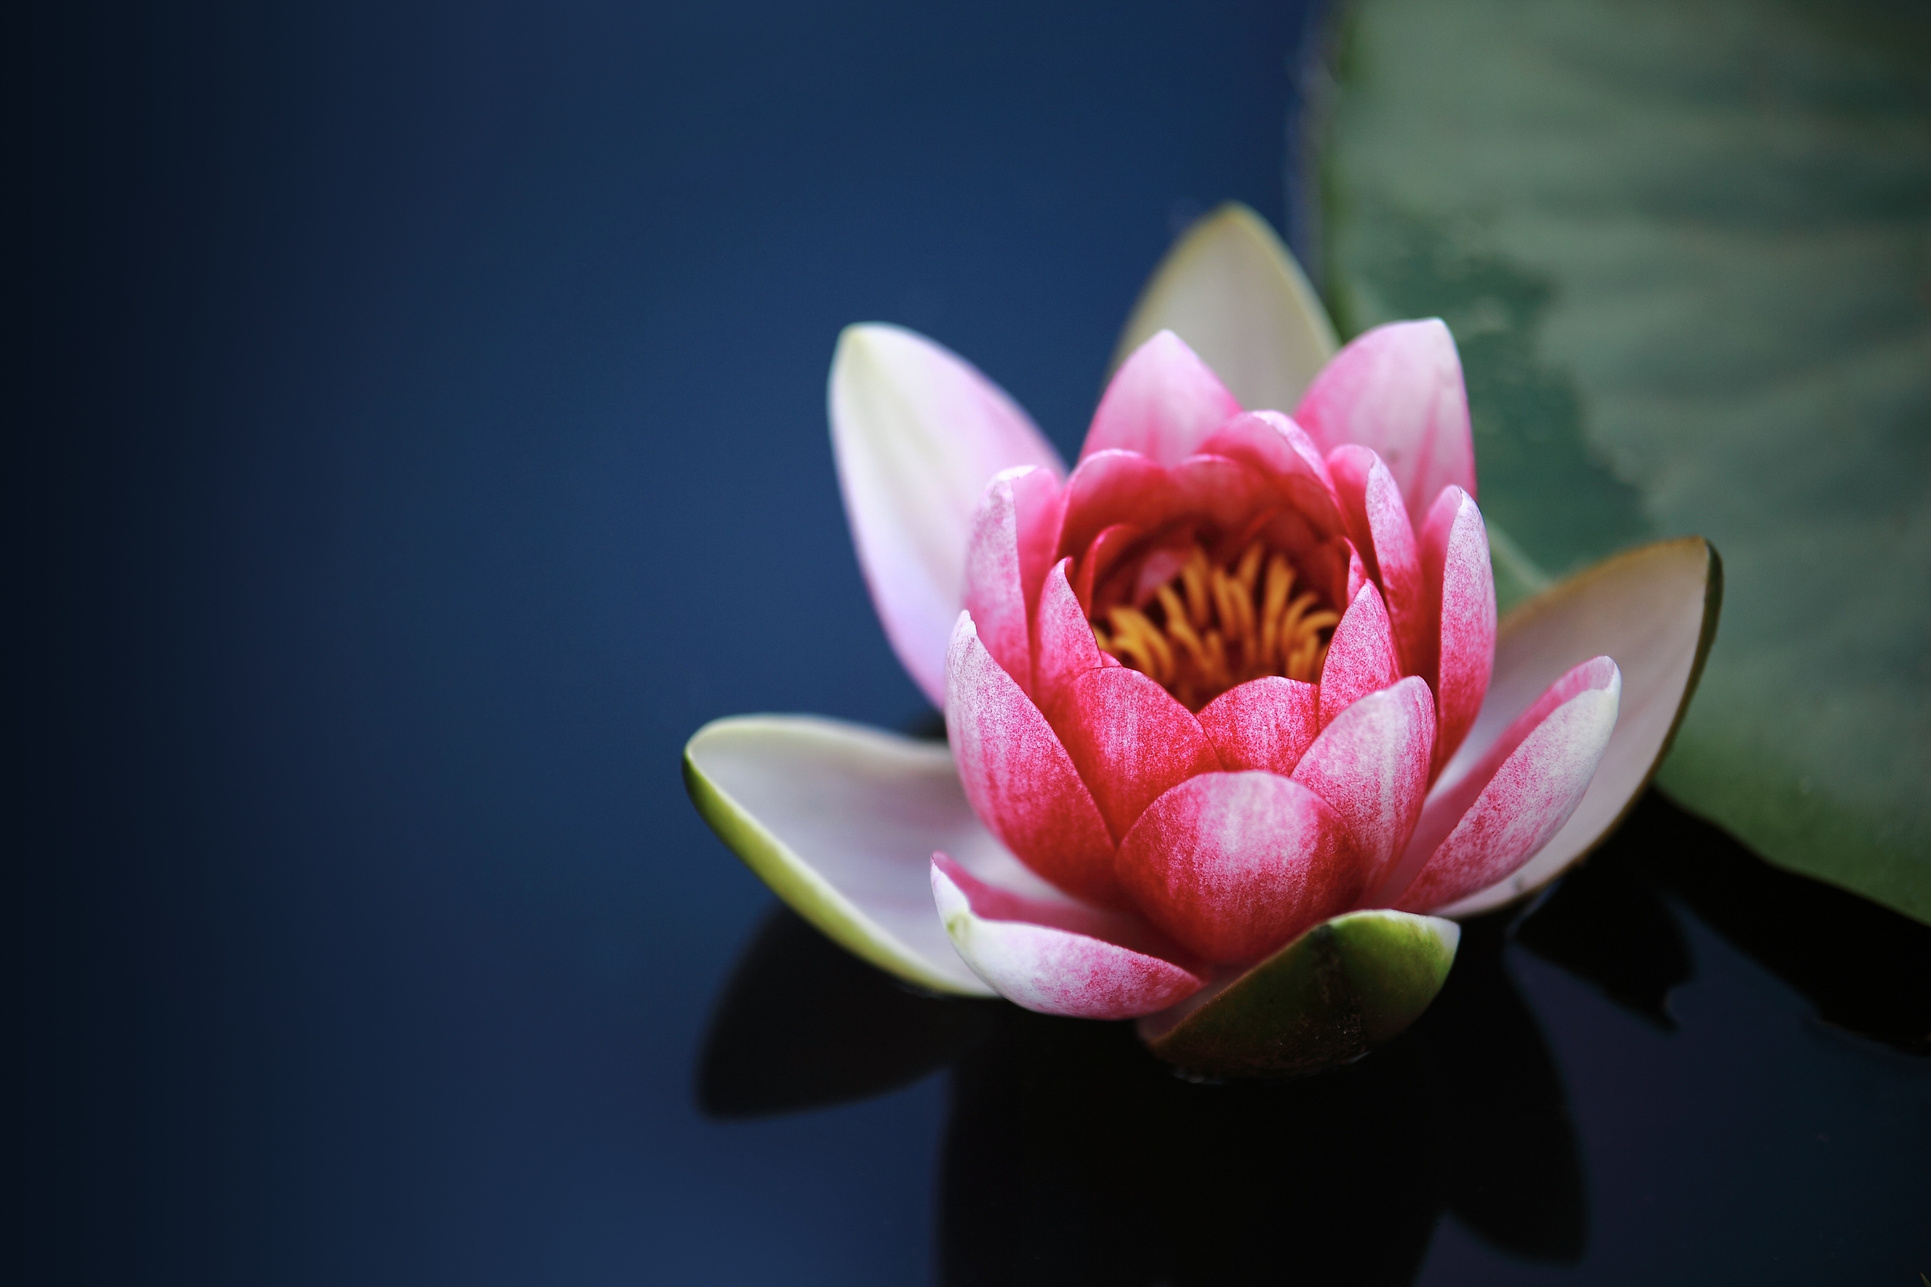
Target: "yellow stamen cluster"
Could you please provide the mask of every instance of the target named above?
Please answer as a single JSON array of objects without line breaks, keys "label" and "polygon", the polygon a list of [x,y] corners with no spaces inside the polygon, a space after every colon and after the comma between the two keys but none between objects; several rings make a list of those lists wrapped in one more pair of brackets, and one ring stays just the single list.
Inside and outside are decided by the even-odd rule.
[{"label": "yellow stamen cluster", "polygon": [[1258,540],[1249,546],[1231,570],[1211,564],[1204,549],[1195,544],[1178,574],[1159,588],[1144,610],[1127,604],[1107,607],[1092,627],[1099,646],[1118,660],[1152,677],[1191,710],[1197,710],[1221,693],[1247,680],[1273,674],[1310,682],[1318,679],[1338,613],[1320,606],[1322,597],[1311,589],[1292,596],[1296,572],[1280,552],[1267,556],[1262,580],[1264,550]]}]

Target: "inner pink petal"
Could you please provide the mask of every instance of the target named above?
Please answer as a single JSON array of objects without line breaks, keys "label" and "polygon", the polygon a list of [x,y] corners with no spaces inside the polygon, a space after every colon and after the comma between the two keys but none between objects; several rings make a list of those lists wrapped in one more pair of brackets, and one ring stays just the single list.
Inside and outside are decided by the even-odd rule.
[{"label": "inner pink petal", "polygon": [[973,516],[966,549],[965,609],[970,612],[983,645],[1023,690],[1031,691],[1032,671],[1028,599],[1024,583],[1019,535],[1021,498],[1032,508],[1040,507],[1042,492],[1048,504],[1058,490],[1056,482],[1045,470],[1024,469],[1002,472],[988,486]]},{"label": "inner pink petal", "polygon": [[1102,905],[1117,905],[1121,897],[1113,876],[1113,841],[1099,812],[1066,751],[1043,714],[980,643],[969,614],[962,612],[948,652],[946,718],[948,735],[968,802],[1003,844],[1040,876],[1071,894]]},{"label": "inner pink petal", "polygon": [[1330,724],[1342,711],[1369,694],[1387,688],[1401,677],[1390,623],[1378,589],[1370,581],[1360,587],[1348,609],[1336,626],[1320,676],[1319,708],[1322,725]]},{"label": "inner pink petal", "polygon": [[1250,772],[1201,774],[1175,787],[1149,807],[1121,845],[1119,875],[1145,915],[1184,946],[1216,962],[1245,963],[1276,949],[1309,927],[1351,906],[1361,889],[1362,873],[1349,850],[1342,821],[1324,801],[1300,784],[1271,773]]},{"label": "inner pink petal", "polygon": [[1439,319],[1390,323],[1374,328],[1347,344],[1316,377],[1293,416],[1324,451],[1352,443],[1372,448],[1388,463],[1410,513],[1422,513],[1443,486],[1453,483],[1476,495],[1474,452],[1462,369],[1452,336]]},{"label": "inner pink petal", "polygon": [[1285,776],[1291,773],[1319,731],[1318,707],[1319,691],[1316,685],[1271,675],[1244,683],[1229,690],[1200,711],[1198,721],[1212,742],[1222,764],[1229,770],[1264,770]]},{"label": "inner pink petal", "polygon": [[1152,800],[1177,783],[1196,774],[1220,770],[1221,764],[1196,718],[1153,679],[1128,667],[1088,670],[1073,679],[1056,712],[1056,729],[1114,836],[1123,836]]},{"label": "inner pink petal", "polygon": [[1054,567],[1045,579],[1035,613],[1037,635],[1034,660],[1035,701],[1050,719],[1064,697],[1065,689],[1078,674],[1101,668],[1104,663],[1084,610],[1067,579],[1072,560],[1067,558]]},{"label": "inner pink petal", "polygon": [[1060,556],[1083,554],[1104,528],[1125,522],[1151,534],[1184,521],[1213,525],[1226,532],[1241,530],[1256,516],[1278,504],[1278,494],[1269,480],[1254,468],[1220,456],[1196,455],[1169,466],[1135,453],[1108,450],[1085,457],[1067,482],[1065,509],[1057,550]]},{"label": "inner pink petal", "polygon": [[1241,411],[1238,403],[1209,367],[1171,331],[1161,331],[1136,349],[1114,375],[1101,399],[1081,453],[1083,459],[1103,450],[1121,449],[1137,452],[1163,465],[1175,463],[1196,451],[1200,442],[1216,427]]},{"label": "inner pink petal", "polygon": [[1434,625],[1429,618],[1415,534],[1400,492],[1385,463],[1369,448],[1349,444],[1331,451],[1328,461],[1336,492],[1350,535],[1384,595],[1404,673],[1425,674],[1421,663],[1434,652],[1428,641]]},{"label": "inner pink petal", "polygon": [[1374,889],[1403,853],[1420,816],[1427,790],[1434,736],[1434,707],[1431,693],[1419,677],[1410,676],[1388,689],[1363,697],[1326,725],[1294,769],[1293,778],[1326,800],[1342,818],[1365,867],[1366,889]]},{"label": "inner pink petal", "polygon": [[1277,412],[1263,411],[1241,414],[1215,430],[1200,446],[1199,452],[1237,460],[1268,476],[1284,497],[1326,537],[1342,530],[1342,518],[1336,507],[1333,485],[1325,463],[1311,441],[1289,418]]},{"label": "inner pink petal", "polygon": [[1421,673],[1429,680],[1437,695],[1438,733],[1433,772],[1438,775],[1461,744],[1478,715],[1492,675],[1497,624],[1496,597],[1485,526],[1475,502],[1457,486],[1445,487],[1424,524],[1421,543],[1424,583],[1430,594],[1430,616],[1435,620],[1434,655],[1425,659]]}]

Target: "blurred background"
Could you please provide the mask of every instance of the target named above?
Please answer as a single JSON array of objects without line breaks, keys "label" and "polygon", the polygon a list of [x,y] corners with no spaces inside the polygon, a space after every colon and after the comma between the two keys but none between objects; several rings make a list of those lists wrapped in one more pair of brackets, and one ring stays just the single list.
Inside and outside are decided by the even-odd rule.
[{"label": "blurred background", "polygon": [[44,5],[25,48],[24,319],[10,504],[28,737],[11,938],[50,1039],[31,1042],[34,1229],[74,1277],[103,1282],[917,1281],[927,1272],[943,1093],[937,1081],[862,1110],[731,1132],[703,1123],[692,1100],[693,1061],[714,992],[770,895],[704,828],[679,781],[681,743],[706,719],[738,711],[794,708],[901,726],[924,707],[877,628],[843,526],[825,424],[824,382],[839,327],[884,318],[927,330],[998,378],[1066,451],[1076,447],[1131,300],[1178,228],[1224,198],[1285,219],[1284,159],[1304,5],[609,4]]},{"label": "blurred background", "polygon": [[[1314,201],[1298,187],[1304,67],[1322,28],[1311,4],[373,4],[40,6],[18,47],[13,441],[6,476],[17,762],[7,937],[20,990],[13,1153],[23,1168],[23,1281],[250,1283],[921,1282],[935,1274],[947,1078],[833,1109],[741,1123],[699,1111],[698,1058],[719,992],[772,900],[689,808],[677,771],[683,739],[719,714],[794,709],[907,728],[926,714],[876,625],[847,540],[826,433],[823,384],[838,328],[857,319],[906,323],[970,357],[1073,453],[1134,294],[1178,230],[1223,199],[1247,202],[1310,255]],[[1756,1251],[1826,1268],[1873,1246],[1902,1274],[1923,1184],[1899,1179],[1931,1134],[1922,1066],[1888,1049],[1827,1047],[1802,1003],[1712,934],[1692,926],[1703,1029],[1672,1033],[1520,952],[1513,969],[1552,1027],[1591,1171],[1591,1266],[1608,1281],[1728,1220],[1806,1213]],[[1741,1102],[1717,1071],[1651,1121],[1626,1088],[1692,1038],[1736,1068],[1802,1068]],[[1444,1224],[1423,1280],[1498,1281],[1529,1262]],[[1764,1133],[1784,1153],[1736,1155],[1758,1178],[1723,1192],[1667,1169],[1678,1150],[1714,1156]],[[1890,1149],[1881,1165],[1832,1159],[1830,1133]]]}]

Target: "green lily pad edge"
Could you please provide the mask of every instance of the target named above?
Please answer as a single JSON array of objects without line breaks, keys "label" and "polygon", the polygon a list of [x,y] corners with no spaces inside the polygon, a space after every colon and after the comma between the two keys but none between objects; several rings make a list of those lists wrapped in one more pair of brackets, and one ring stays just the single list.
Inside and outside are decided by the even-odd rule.
[{"label": "green lily pad edge", "polygon": [[1185,1073],[1203,1079],[1231,1080],[1291,1076],[1348,1064],[1406,1030],[1430,1005],[1448,977],[1460,939],[1460,927],[1452,920],[1383,909],[1344,913],[1313,928],[1200,1003],[1140,1021],[1140,1033],[1152,1053]]}]

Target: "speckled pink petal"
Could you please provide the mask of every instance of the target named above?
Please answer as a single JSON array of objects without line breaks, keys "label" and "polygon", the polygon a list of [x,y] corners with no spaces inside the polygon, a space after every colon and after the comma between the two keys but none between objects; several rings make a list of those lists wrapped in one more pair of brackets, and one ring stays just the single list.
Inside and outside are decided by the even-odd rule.
[{"label": "speckled pink petal", "polygon": [[1065,509],[1066,495],[1063,478],[1048,471],[1036,471],[1027,477],[1026,484],[1014,488],[1017,539],[1023,596],[1031,611],[1036,604],[1047,574],[1060,557],[1056,552]]},{"label": "speckled pink petal", "polygon": [[1365,585],[1372,583],[1365,563],[1351,541],[1347,542],[1346,590],[1347,602],[1353,603],[1361,588]]},{"label": "speckled pink petal", "polygon": [[1305,433],[1286,416],[1273,410],[1241,414],[1216,429],[1200,444],[1199,453],[1221,456],[1239,461],[1263,473],[1295,511],[1306,518],[1322,539],[1343,530],[1343,519],[1337,507],[1333,483],[1321,454]]},{"label": "speckled pink petal", "polygon": [[1422,579],[1428,595],[1427,617],[1437,624],[1426,640],[1432,645],[1418,670],[1435,688],[1437,703],[1437,737],[1432,774],[1439,774],[1472,727],[1488,688],[1494,663],[1497,622],[1495,589],[1485,526],[1474,500],[1453,484],[1442,491],[1429,512],[1421,534]]},{"label": "speckled pink petal", "polygon": [[861,568],[891,644],[910,674],[935,705],[943,704],[946,645],[964,598],[964,567],[971,517],[988,481],[1002,469],[1032,464],[1062,477],[1064,468],[1050,444],[1002,391],[960,358],[922,336],[897,327],[871,324],[848,327],[839,339],[829,382],[829,412],[839,481]]},{"label": "speckled pink petal", "polygon": [[1349,444],[1331,451],[1327,461],[1349,534],[1381,590],[1390,617],[1403,674],[1424,674],[1420,661],[1433,653],[1427,641],[1432,633],[1416,536],[1398,486],[1385,464],[1371,449]]},{"label": "speckled pink petal", "polygon": [[1262,770],[1289,776],[1319,731],[1318,707],[1319,691],[1315,685],[1274,675],[1246,682],[1222,694],[1199,712],[1198,721],[1212,743],[1223,766],[1230,770]]},{"label": "speckled pink petal", "polygon": [[1184,947],[1216,963],[1243,963],[1261,958],[1313,925],[1349,907],[1360,890],[1361,873],[1348,848],[1343,822],[1335,810],[1303,785],[1269,772],[1217,772],[1191,778],[1161,796],[1147,809],[1121,844],[1119,877],[1145,915]]},{"label": "speckled pink petal", "polygon": [[1404,850],[1420,816],[1426,794],[1435,732],[1433,697],[1423,680],[1412,676],[1357,701],[1328,723],[1298,763],[1292,777],[1331,804],[1343,820],[1363,867],[1364,890],[1376,889]]},{"label": "speckled pink petal", "polygon": [[1344,347],[1322,370],[1294,412],[1294,419],[1325,452],[1350,443],[1374,449],[1389,466],[1411,514],[1421,514],[1444,485],[1455,484],[1475,496],[1475,461],[1463,374],[1452,336],[1440,319],[1391,323],[1371,329]]},{"label": "speckled pink petal", "polygon": [[1122,666],[1089,670],[1075,677],[1055,713],[1055,725],[1068,752],[1114,837],[1122,837],[1152,800],[1185,778],[1222,767],[1196,717],[1154,680],[1137,670]]},{"label": "speckled pink petal", "polygon": [[1000,472],[988,486],[973,517],[967,545],[964,606],[971,615],[983,645],[1025,691],[1032,692],[1031,627],[1026,578],[1027,553],[1037,562],[1038,551],[1021,549],[1021,513],[1034,518],[1028,525],[1035,535],[1041,525],[1036,516],[1056,509],[1060,488],[1050,472],[1033,466]]},{"label": "speckled pink petal", "polygon": [[[1447,905],[1500,881],[1531,859],[1570,817],[1587,790],[1615,727],[1621,691],[1621,675],[1608,657],[1598,657],[1568,673],[1508,730],[1474,771],[1429,805],[1424,825],[1417,829],[1413,852],[1427,854],[1418,873],[1395,905],[1401,910],[1424,911]],[[1443,823],[1452,820],[1452,827],[1437,845]],[[1473,797],[1462,811],[1455,807]]]},{"label": "speckled pink petal", "polygon": [[985,884],[941,852],[931,862],[931,885],[938,913],[956,950],[975,974],[999,994],[1025,1008],[1047,1014],[1096,1019],[1125,1019],[1158,1012],[1197,992],[1207,981],[1203,974],[1172,958],[1181,955],[1133,917],[1024,898]]},{"label": "speckled pink petal", "polygon": [[1101,582],[1117,560],[1136,545],[1144,535],[1143,529],[1132,523],[1115,523],[1101,529],[1089,542],[1083,555],[1077,557],[1075,569],[1069,569],[1069,576],[1075,595],[1083,607],[1091,604],[1095,586]]},{"label": "speckled pink petal", "polygon": [[1081,453],[1082,460],[1100,451],[1115,449],[1137,452],[1160,464],[1173,464],[1194,453],[1208,434],[1242,408],[1203,361],[1170,330],[1155,334],[1131,354],[1112,377],[1097,409]]},{"label": "speckled pink petal", "polygon": [[1051,721],[1073,678],[1087,671],[1101,668],[1104,662],[1088,620],[1068,580],[1072,559],[1065,559],[1049,571],[1035,607],[1034,692],[1036,703]]},{"label": "speckled pink petal", "polygon": [[1069,894],[1105,905],[1119,905],[1122,898],[1112,873],[1114,845],[1094,802],[1046,718],[980,642],[969,613],[961,612],[948,655],[946,717],[948,736],[968,801],[995,836],[1035,872]]},{"label": "speckled pink petal", "polygon": [[1126,451],[1108,451],[1086,456],[1067,481],[1064,513],[1057,551],[1061,556],[1084,554],[1092,541],[1107,527],[1127,522],[1151,533],[1182,518],[1197,518],[1226,530],[1237,530],[1279,502],[1275,490],[1262,473],[1230,458],[1199,454],[1167,467],[1144,456]]},{"label": "speckled pink petal", "polygon": [[1386,689],[1401,677],[1391,626],[1378,589],[1370,581],[1360,586],[1352,602],[1335,629],[1320,677],[1319,714],[1323,727],[1333,721],[1343,710],[1370,693]]},{"label": "speckled pink petal", "polygon": [[1690,537],[1656,543],[1613,557],[1561,583],[1511,612],[1497,627],[1495,669],[1483,708],[1459,751],[1443,769],[1434,791],[1441,792],[1483,759],[1500,734],[1553,683],[1581,661],[1599,654],[1613,658],[1623,681],[1615,729],[1583,799],[1565,825],[1528,862],[1507,877],[1443,910],[1455,916],[1472,915],[1501,906],[1550,882],[1599,842],[1628,810],[1666,753],[1716,633],[1723,575],[1717,554],[1702,538]]}]

